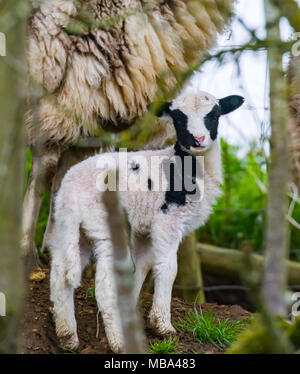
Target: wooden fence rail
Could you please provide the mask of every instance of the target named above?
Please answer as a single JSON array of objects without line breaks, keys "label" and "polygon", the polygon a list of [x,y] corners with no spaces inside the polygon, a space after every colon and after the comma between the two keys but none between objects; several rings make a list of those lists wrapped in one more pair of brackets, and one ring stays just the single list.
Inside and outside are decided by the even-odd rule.
[{"label": "wooden fence rail", "polygon": [[[215,275],[224,276],[234,279],[241,279],[245,266],[245,258],[243,252],[235,250],[213,246],[208,244],[198,243],[196,251],[200,255],[202,270]],[[300,285],[300,263],[287,260],[286,262],[288,273],[288,284],[291,286],[296,285]],[[256,254],[251,254],[250,257],[254,267],[257,271],[262,272],[264,260],[264,256]]]}]

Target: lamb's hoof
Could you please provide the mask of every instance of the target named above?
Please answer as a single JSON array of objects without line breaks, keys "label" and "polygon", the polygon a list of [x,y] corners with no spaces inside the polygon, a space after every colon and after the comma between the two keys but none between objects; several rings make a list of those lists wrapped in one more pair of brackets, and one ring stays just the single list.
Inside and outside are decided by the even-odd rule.
[{"label": "lamb's hoof", "polygon": [[170,322],[166,322],[159,316],[154,315],[150,315],[150,319],[149,317],[151,327],[153,328],[155,332],[162,336],[173,335],[175,335],[177,332]]},{"label": "lamb's hoof", "polygon": [[64,336],[59,338],[60,345],[63,349],[73,351],[77,351],[79,347],[79,340],[77,336],[71,335],[66,335]]},{"label": "lamb's hoof", "polygon": [[159,335],[163,336],[176,335],[177,333],[176,329],[170,324],[168,325],[156,326],[156,331]]},{"label": "lamb's hoof", "polygon": [[121,344],[113,343],[115,344],[109,344],[112,351],[116,354],[121,354],[125,353],[124,346]]},{"label": "lamb's hoof", "polygon": [[118,334],[112,334],[111,331],[110,332],[106,332],[106,336],[111,350],[116,354],[121,354],[125,352],[125,348],[123,338],[124,337]]}]

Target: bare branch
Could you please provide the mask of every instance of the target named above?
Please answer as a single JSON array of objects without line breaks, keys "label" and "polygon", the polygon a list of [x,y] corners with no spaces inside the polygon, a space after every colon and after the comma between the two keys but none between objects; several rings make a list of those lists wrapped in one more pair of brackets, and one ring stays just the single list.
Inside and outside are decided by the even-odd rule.
[{"label": "bare branch", "polygon": [[[285,260],[287,253],[287,226],[286,215],[287,201],[286,190],[288,178],[288,156],[287,133],[286,125],[288,116],[287,97],[287,84],[284,78],[282,67],[282,52],[277,48],[271,48],[269,52],[270,80],[271,120],[272,127],[271,146],[271,160],[269,172],[269,192],[268,197],[267,220],[266,259],[263,287],[263,296],[265,305],[268,312],[271,316],[285,316],[286,312],[285,300],[284,299],[286,284],[286,271]],[[278,13],[271,0],[265,0],[266,16],[269,23],[278,18]],[[268,29],[268,33],[271,38],[280,40],[279,22],[272,27]]]},{"label": "bare branch", "polygon": [[113,191],[107,191],[103,194],[103,198],[108,214],[108,221],[114,249],[114,261],[115,277],[117,288],[119,309],[121,317],[121,321],[123,330],[125,347],[125,353],[145,353],[146,341],[142,329],[142,325],[135,307],[134,302],[133,290],[134,286],[134,281],[131,267],[128,261],[128,247],[127,236],[125,230],[125,219],[119,203],[118,193]]}]

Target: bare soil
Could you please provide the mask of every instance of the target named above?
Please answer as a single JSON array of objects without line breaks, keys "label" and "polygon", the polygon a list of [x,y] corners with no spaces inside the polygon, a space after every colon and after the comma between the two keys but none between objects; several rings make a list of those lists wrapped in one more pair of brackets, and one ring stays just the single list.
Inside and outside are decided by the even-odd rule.
[{"label": "bare soil", "polygon": [[[34,272],[29,281],[27,294],[24,311],[23,328],[24,353],[31,354],[51,354],[68,353],[60,347],[56,336],[53,318],[53,310],[52,305],[49,299],[49,268],[43,268]],[[96,337],[97,329],[97,309],[96,300],[90,292],[94,285],[93,279],[83,278],[81,286],[76,291],[75,295],[76,315],[80,345],[78,353],[85,354],[107,354],[112,353],[108,345],[100,314],[98,320],[98,338]],[[212,303],[204,303],[202,307],[203,312],[211,311],[220,319],[242,320],[250,316],[250,313],[238,305],[219,305]],[[213,344],[200,344],[194,340],[192,335],[187,333],[178,332],[179,348],[182,353],[222,353],[225,351],[217,349]],[[144,292],[141,297],[141,312],[144,318],[146,335],[150,344],[163,339],[156,334],[148,324],[147,317],[150,309],[152,296]],[[172,303],[172,323],[178,322],[180,318],[184,318],[186,311],[194,309],[194,305],[177,298],[173,298]]]}]

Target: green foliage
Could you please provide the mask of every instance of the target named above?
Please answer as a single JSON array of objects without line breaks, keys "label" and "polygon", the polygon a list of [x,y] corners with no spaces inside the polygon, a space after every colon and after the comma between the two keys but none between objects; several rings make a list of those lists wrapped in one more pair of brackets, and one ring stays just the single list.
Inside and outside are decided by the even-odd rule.
[{"label": "green foliage", "polygon": [[[46,228],[48,219],[50,203],[50,191],[46,191],[44,195],[43,195],[41,207],[38,221],[36,229],[35,241],[38,249],[42,247],[44,233]],[[32,167],[32,154],[29,148],[27,148],[26,151],[26,164],[25,168],[26,182],[26,186],[28,185],[30,174]]]},{"label": "green foliage", "polygon": [[151,304],[151,302],[147,300],[143,299],[140,299],[139,302],[139,306],[143,308],[149,307]]},{"label": "green foliage", "polygon": [[28,185],[28,181],[29,181],[30,174],[32,167],[32,153],[28,147],[26,150],[26,159],[25,170],[26,186]]},{"label": "green foliage", "polygon": [[[267,168],[267,159],[262,149],[253,144],[250,148],[250,151],[243,157],[239,156],[240,149],[238,147],[229,145],[222,140],[221,144],[222,148],[222,156],[224,180],[222,188],[222,194],[219,199],[209,220],[204,226],[197,230],[197,239],[202,242],[206,242],[212,244],[222,247],[236,249],[240,249],[246,241],[255,252],[263,252],[264,247],[265,217],[265,212],[267,204],[267,183],[268,179]],[[291,259],[296,260],[300,260],[300,231],[290,224],[290,246],[291,250],[290,255]],[[300,205],[296,204],[293,217],[296,221],[300,221]]]},{"label": "green foliage", "polygon": [[238,354],[265,353],[270,352],[272,345],[272,340],[268,333],[266,328],[259,323],[259,320],[255,319],[248,329],[243,332],[237,339],[235,343],[228,349],[226,353],[233,354]]},{"label": "green foliage", "polygon": [[237,147],[228,145],[225,141],[221,141],[224,179],[224,183],[222,187],[222,194],[218,200],[213,213],[206,225],[197,231],[197,238],[202,241],[224,247],[236,249],[241,247],[242,243],[246,241],[251,244],[254,249],[259,251],[263,249],[265,220],[266,194],[262,192],[257,182],[258,178],[265,186],[267,181],[266,162],[261,152],[252,147],[252,150],[243,158],[238,157],[239,148]]},{"label": "green foliage", "polygon": [[216,318],[212,312],[208,312],[203,314],[201,308],[199,313],[195,308],[193,312],[187,311],[185,320],[181,318],[179,323],[176,324],[176,327],[185,332],[192,333],[197,341],[201,344],[206,343],[210,343],[220,350],[223,350],[223,345],[231,345],[235,340],[238,334],[245,328],[246,324],[240,321],[234,321],[227,319],[221,320]]},{"label": "green foliage", "polygon": [[180,353],[178,340],[175,339],[171,337],[168,339],[169,340],[165,339],[162,341],[151,344],[150,347],[149,353],[152,354],[178,354]]},{"label": "green foliage", "polygon": [[37,225],[36,230],[35,240],[37,248],[41,248],[43,241],[44,232],[45,232],[47,224],[49,212],[50,202],[50,191],[46,191],[44,195],[43,196],[42,201],[41,208]]},{"label": "green foliage", "polygon": [[288,335],[291,342],[296,348],[299,352],[300,348],[300,317],[297,317],[293,324],[292,325],[288,325]]},{"label": "green foliage", "polygon": [[[232,354],[269,354],[276,353],[273,339],[270,334],[268,330],[261,321],[261,317],[258,316],[252,320],[247,329],[242,332],[234,343],[225,353]],[[282,319],[277,319],[276,324],[277,328],[282,331],[282,333],[286,334],[295,352],[300,349],[300,319],[298,318],[294,323],[290,323]]]}]

